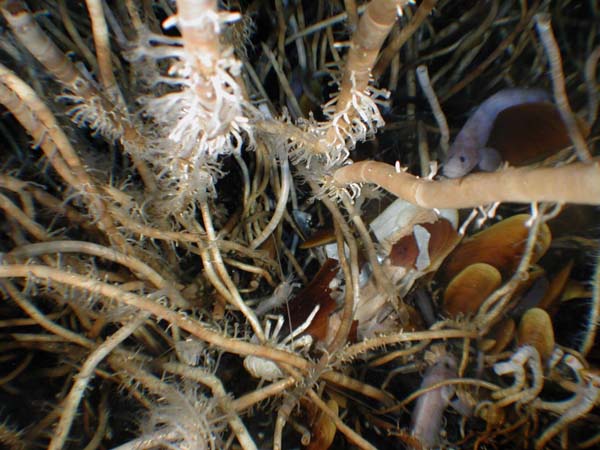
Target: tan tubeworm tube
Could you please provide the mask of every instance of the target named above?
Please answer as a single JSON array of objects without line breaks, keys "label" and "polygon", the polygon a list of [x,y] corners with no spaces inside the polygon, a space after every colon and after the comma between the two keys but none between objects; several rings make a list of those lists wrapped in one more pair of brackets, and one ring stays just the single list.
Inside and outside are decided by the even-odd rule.
[{"label": "tan tubeworm tube", "polygon": [[340,168],[333,174],[333,182],[339,186],[344,186],[351,183],[367,182],[376,184],[397,196],[411,203],[427,208],[470,208],[497,202],[512,202],[517,203],[550,202],[599,205],[600,201],[600,162],[596,159],[592,164],[575,163],[559,167],[529,168],[531,167],[509,168],[491,173],[477,173],[458,179],[444,179],[435,181],[419,178],[408,173],[396,170],[394,166],[379,162],[369,161],[360,162]]}]

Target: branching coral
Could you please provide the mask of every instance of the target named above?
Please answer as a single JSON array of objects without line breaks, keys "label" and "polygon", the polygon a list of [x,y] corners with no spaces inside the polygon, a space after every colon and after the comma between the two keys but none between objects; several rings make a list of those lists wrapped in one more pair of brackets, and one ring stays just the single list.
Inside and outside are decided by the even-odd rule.
[{"label": "branching coral", "polygon": [[[599,205],[600,189],[596,146],[598,34],[587,18],[558,2],[554,16],[540,15],[542,3],[422,1],[418,6],[406,0],[261,2],[201,0],[104,2],[100,1],[3,0],[0,48],[0,133],[6,145],[0,155],[0,296],[5,299],[0,322],[3,400],[11,427],[0,426],[0,441],[15,448],[275,448],[390,448],[447,443],[452,447],[501,446],[507,441],[541,449],[560,435],[565,445],[579,444],[566,428],[585,428],[598,403],[598,378],[594,368],[600,291],[597,260],[592,270],[587,255],[595,247],[584,218],[595,227],[595,214],[576,205]],[[472,109],[497,92],[549,92],[554,91],[554,123],[564,124],[567,148],[534,165],[447,180],[437,174],[455,130]],[[541,312],[547,330],[580,302],[586,308],[585,331],[574,325],[576,339],[536,349],[521,334],[534,328],[525,310]],[[515,102],[496,110],[476,141],[475,154],[494,136],[513,134],[498,129]],[[465,156],[463,132],[454,142],[450,158]],[[494,273],[494,283],[482,286],[473,273]],[[587,4],[580,7],[596,19],[599,11]],[[476,234],[477,229],[501,218],[507,219]],[[469,304],[453,309],[452,295]],[[552,133],[542,126],[537,145]],[[530,217],[515,203],[532,204]],[[362,183],[373,183],[389,192],[376,192]],[[591,278],[591,291],[579,282]],[[450,404],[459,414],[444,414]]]}]

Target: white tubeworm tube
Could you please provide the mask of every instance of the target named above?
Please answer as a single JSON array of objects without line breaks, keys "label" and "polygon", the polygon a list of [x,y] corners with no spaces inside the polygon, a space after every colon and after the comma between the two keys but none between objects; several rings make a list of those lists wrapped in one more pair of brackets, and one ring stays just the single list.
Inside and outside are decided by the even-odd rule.
[{"label": "white tubeworm tube", "polygon": [[[443,414],[451,399],[454,394],[454,387],[450,385],[431,390],[419,397],[412,415],[411,434],[426,448],[431,448],[439,445],[439,440],[442,424]],[[444,380],[457,377],[457,360],[451,355],[443,355],[431,366],[426,371],[420,387],[422,389],[431,386]]]}]

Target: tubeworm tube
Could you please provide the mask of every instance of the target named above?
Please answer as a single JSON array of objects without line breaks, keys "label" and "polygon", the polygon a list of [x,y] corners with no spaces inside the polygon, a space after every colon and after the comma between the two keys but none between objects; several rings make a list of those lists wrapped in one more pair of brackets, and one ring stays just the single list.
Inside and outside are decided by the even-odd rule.
[{"label": "tubeworm tube", "polygon": [[[411,433],[416,437],[425,448],[431,448],[439,445],[439,438],[442,425],[443,414],[451,399],[454,394],[454,386],[444,386],[427,392],[418,398],[415,408],[412,415]],[[420,387],[423,389],[445,380],[457,377],[457,363],[455,358],[451,355],[444,355],[438,359],[436,363],[429,367],[426,371]]]}]

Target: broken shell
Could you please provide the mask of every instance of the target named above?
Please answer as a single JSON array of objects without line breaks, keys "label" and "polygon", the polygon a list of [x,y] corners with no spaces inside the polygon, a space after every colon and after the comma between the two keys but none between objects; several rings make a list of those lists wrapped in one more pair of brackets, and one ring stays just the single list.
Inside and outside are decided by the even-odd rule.
[{"label": "broken shell", "polygon": [[[519,214],[497,223],[465,240],[449,255],[444,264],[443,275],[445,280],[449,280],[469,265],[480,262],[486,263],[496,267],[502,274],[509,275],[517,268],[522,256],[529,232],[526,222],[532,218],[526,214]],[[548,249],[551,239],[550,228],[545,224],[541,224],[538,237],[531,260],[532,265],[538,261]]]},{"label": "broken shell", "polygon": [[461,315],[472,315],[476,313],[485,299],[501,285],[501,273],[494,267],[488,264],[482,263],[475,263],[467,267],[454,277],[448,285],[444,293],[444,309],[449,316],[454,317]]},{"label": "broken shell", "polygon": [[288,303],[288,314],[291,321],[291,329],[297,329],[308,317],[316,305],[320,306],[319,310],[306,330],[306,334],[311,335],[315,341],[321,341],[325,339],[330,328],[329,317],[336,307],[336,303],[332,296],[331,282],[336,276],[338,269],[338,260],[327,259],[309,284],[299,291]]},{"label": "broken shell", "polygon": [[400,199],[396,199],[370,223],[370,227],[380,244],[387,250],[388,246],[399,240],[402,236],[412,234],[412,228],[414,224],[436,221],[437,216],[433,210],[422,208]]},{"label": "broken shell", "polygon": [[530,345],[536,348],[542,360],[547,360],[551,356],[555,346],[554,332],[551,319],[547,312],[540,308],[531,308],[523,315],[519,324],[518,335],[518,341],[519,345]]},{"label": "broken shell", "polygon": [[414,234],[410,234],[401,238],[392,246],[389,256],[390,262],[393,266],[398,266],[408,268],[414,268],[415,263],[419,252]]},{"label": "broken shell", "polygon": [[437,268],[441,262],[449,252],[453,250],[460,240],[458,233],[451,222],[443,218],[439,218],[441,219],[431,224],[422,224],[429,231],[431,235],[429,243],[429,254],[432,267]]},{"label": "broken shell", "polygon": [[[452,250],[457,243],[459,238],[457,232],[450,221],[444,218],[441,218],[435,222],[418,224],[413,227],[413,233],[400,238],[396,243],[392,245],[389,256],[391,265],[409,268],[417,268],[422,271],[426,268],[435,269],[447,253]],[[419,231],[428,233],[426,245],[428,255],[421,255],[424,249],[424,244],[420,245],[416,237],[419,233]],[[419,259],[424,260],[426,259],[428,263],[426,267],[419,267]]]}]

